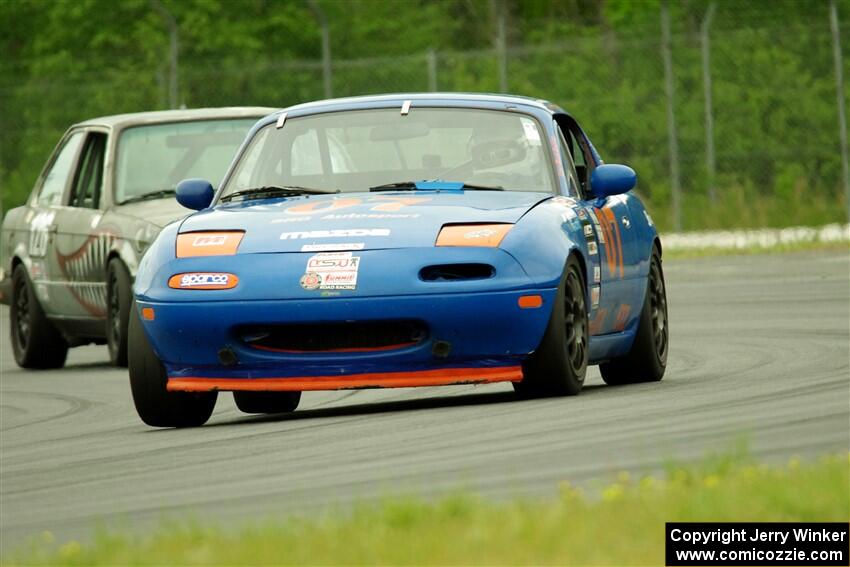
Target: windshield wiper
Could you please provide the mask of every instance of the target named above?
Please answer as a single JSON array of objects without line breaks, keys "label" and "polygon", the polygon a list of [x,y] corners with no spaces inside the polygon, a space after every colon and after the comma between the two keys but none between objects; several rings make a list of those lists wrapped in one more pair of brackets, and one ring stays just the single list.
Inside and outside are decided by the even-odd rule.
[{"label": "windshield wiper", "polygon": [[280,196],[314,195],[339,193],[339,190],[332,191],[298,186],[261,186],[263,187],[250,188],[226,195],[219,200],[222,202],[227,202],[239,197],[243,200],[274,197]]},{"label": "windshield wiper", "polygon": [[427,181],[404,181],[391,183],[370,187],[371,192],[391,191],[436,190],[442,188],[441,185],[445,185],[447,189],[481,190],[494,191],[503,191],[505,187],[499,186],[490,186],[470,184],[463,182],[459,182],[439,180],[429,180]]},{"label": "windshield wiper", "polygon": [[120,205],[147,200],[167,197],[175,195],[176,191],[173,189],[165,189],[150,192],[126,198],[118,203]]}]

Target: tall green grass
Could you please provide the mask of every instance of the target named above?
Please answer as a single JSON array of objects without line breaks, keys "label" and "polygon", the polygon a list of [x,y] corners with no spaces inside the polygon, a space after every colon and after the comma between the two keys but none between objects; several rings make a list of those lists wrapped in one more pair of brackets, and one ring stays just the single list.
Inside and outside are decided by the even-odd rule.
[{"label": "tall green grass", "polygon": [[547,500],[521,500],[498,504],[464,493],[431,503],[416,499],[391,499],[344,513],[332,513],[308,519],[268,519],[235,527],[197,521],[163,523],[154,533],[143,535],[112,531],[99,533],[91,543],[56,542],[48,532],[5,558],[3,564],[111,565],[406,564],[571,564],[662,565],[664,561],[664,523],[670,521],[848,521],[850,514],[850,463],[846,454],[804,464],[795,458],[783,466],[759,465],[739,456],[713,457],[693,466],[670,466],[663,475],[636,478],[623,471],[609,484],[586,492],[564,481],[557,496]]},{"label": "tall green grass", "polygon": [[[827,224],[848,222],[847,207],[843,194],[817,194],[796,192],[784,193],[777,188],[776,192],[771,194],[760,193],[751,188],[739,186],[719,188],[717,202],[710,202],[703,193],[688,193],[682,197],[682,223],[684,231],[705,230],[725,230],[771,228],[782,228],[790,226],[822,226]],[[657,226],[662,232],[673,231],[672,210],[668,200],[646,198],[645,203]]]}]

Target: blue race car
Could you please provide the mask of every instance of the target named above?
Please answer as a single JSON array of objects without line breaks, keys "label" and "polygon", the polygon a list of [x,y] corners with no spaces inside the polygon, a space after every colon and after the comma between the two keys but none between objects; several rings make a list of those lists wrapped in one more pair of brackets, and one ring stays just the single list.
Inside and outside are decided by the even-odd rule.
[{"label": "blue race car", "polygon": [[163,229],[140,263],[134,287],[135,311],[129,329],[129,367],[133,398],[142,421],[153,426],[199,426],[209,419],[219,391],[232,391],[238,408],[247,413],[293,412],[303,391],[510,382],[521,396],[574,395],[581,390],[588,364],[599,364],[606,384],[660,381],[665,371],[668,346],[667,308],[659,237],[643,204],[628,191],[637,183],[634,171],[623,165],[605,164],[574,118],[557,106],[544,101],[514,96],[428,93],[348,98],[291,106],[256,123],[216,192],[207,180],[189,179],[177,186],[177,201],[197,212]]}]

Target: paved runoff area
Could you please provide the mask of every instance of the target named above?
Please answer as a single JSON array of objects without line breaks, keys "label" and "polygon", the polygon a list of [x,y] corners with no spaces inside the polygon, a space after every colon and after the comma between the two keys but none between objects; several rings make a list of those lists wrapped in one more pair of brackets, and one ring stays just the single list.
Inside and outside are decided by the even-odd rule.
[{"label": "paved runoff area", "polygon": [[619,387],[605,387],[594,367],[579,397],[518,401],[509,385],[307,393],[294,415],[254,417],[238,413],[230,394],[220,394],[216,412],[206,427],[187,430],[156,430],[143,425],[133,409],[126,370],[110,368],[105,346],[72,349],[65,370],[39,372],[23,371],[14,366],[8,335],[8,309],[0,313],[0,553],[47,529],[61,539],[90,537],[95,527],[147,529],[163,518],[198,518],[223,523],[283,514],[305,514],[393,494],[432,496],[464,488],[494,499],[553,496],[561,479],[592,485],[625,470],[638,474],[657,470],[670,459],[689,460],[746,443],[754,457],[767,461],[814,457],[827,452],[847,452],[850,439],[850,253],[822,251],[665,261],[671,319],[671,353],[666,376],[661,383]]}]

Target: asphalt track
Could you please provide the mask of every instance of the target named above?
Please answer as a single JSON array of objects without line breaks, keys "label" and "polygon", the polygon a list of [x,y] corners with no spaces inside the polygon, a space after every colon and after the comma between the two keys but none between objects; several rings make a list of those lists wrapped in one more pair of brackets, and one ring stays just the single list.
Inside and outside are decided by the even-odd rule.
[{"label": "asphalt track", "polygon": [[229,394],[223,394],[208,426],[191,430],[154,430],[140,423],[133,409],[126,372],[108,367],[105,346],[74,349],[64,371],[26,372],[15,367],[8,340],[8,312],[3,309],[0,374],[0,553],[47,529],[61,539],[88,536],[96,525],[146,528],[162,517],[192,515],[224,522],[279,513],[307,514],[333,506],[395,493],[429,496],[465,487],[492,498],[553,495],[560,480],[594,483],[624,469],[638,473],[658,469],[668,458],[690,459],[746,441],[755,457],[770,461],[847,450],[850,445],[850,257],[845,251],[729,257],[665,262],[671,316],[672,348],[666,378],[660,383],[615,388],[605,386],[594,368],[580,397],[517,402],[509,385],[448,387],[416,390],[377,390],[306,394],[298,411],[289,416],[251,417],[238,413]]}]

